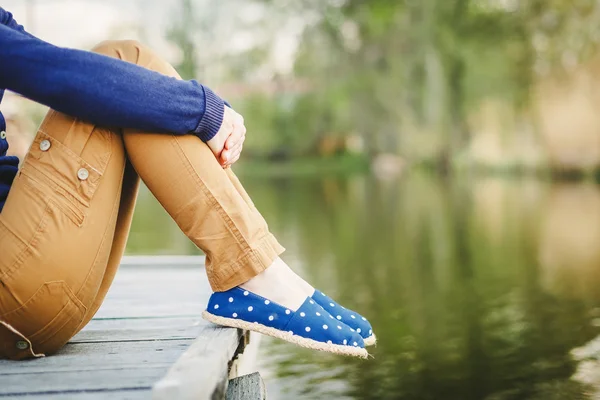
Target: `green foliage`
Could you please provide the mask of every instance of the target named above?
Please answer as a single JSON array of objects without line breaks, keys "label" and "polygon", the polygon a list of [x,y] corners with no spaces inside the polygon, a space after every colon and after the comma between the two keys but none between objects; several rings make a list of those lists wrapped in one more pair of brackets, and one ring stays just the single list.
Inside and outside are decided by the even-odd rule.
[{"label": "green foliage", "polygon": [[449,161],[464,151],[472,135],[468,123],[469,113],[485,98],[503,99],[518,112],[527,109],[532,86],[539,75],[564,68],[565,62],[582,62],[595,54],[600,37],[598,5],[590,0],[567,2],[563,0],[519,2],[503,2],[492,0],[433,0],[411,1],[375,0],[307,0],[300,2],[272,0],[262,2],[278,16],[297,18],[300,13],[318,15],[317,23],[308,23],[301,38],[293,73],[283,79],[303,79],[311,83],[309,93],[288,92],[284,96],[264,97],[255,103],[248,101],[242,110],[254,126],[273,136],[248,143],[248,148],[262,154],[284,151],[292,156],[315,152],[320,139],[333,135],[361,134],[365,140],[367,153],[396,152],[408,157],[420,157],[421,152],[412,147],[418,136],[427,133],[439,144],[429,158]]},{"label": "green foliage", "polygon": [[192,35],[194,31],[195,23],[193,9],[193,5],[191,0],[180,0],[181,6],[180,15],[170,28],[167,34],[167,39],[174,43],[181,51],[183,56],[181,62],[176,67],[182,78],[187,79],[195,78],[197,70],[196,59],[196,46]]}]

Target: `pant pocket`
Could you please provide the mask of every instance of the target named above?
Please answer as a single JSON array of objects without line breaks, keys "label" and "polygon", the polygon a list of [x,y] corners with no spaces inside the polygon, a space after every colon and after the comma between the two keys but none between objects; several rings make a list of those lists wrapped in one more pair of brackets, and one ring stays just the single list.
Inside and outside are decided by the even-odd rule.
[{"label": "pant pocket", "polygon": [[[47,229],[52,210],[48,200],[48,195],[36,188],[25,175],[19,175],[14,181],[4,208],[0,216],[0,280],[9,280],[13,273],[19,268],[36,252],[40,242],[48,233]],[[0,304],[0,316],[3,311]]]},{"label": "pant pocket", "polygon": [[[6,341],[0,344],[0,357],[13,358],[23,358],[22,355],[29,355],[32,351],[36,353],[50,353],[54,352],[64,345],[73,335],[81,323],[86,312],[86,307],[78,300],[65,281],[52,281],[44,284],[34,293],[32,297],[15,310],[0,315],[0,320],[15,329],[11,329],[0,323],[0,340]],[[23,342],[29,342],[32,348],[27,348]],[[18,335],[13,331],[17,331],[21,335]],[[10,342],[15,338],[17,342]]]},{"label": "pant pocket", "polygon": [[[111,152],[111,136],[109,132],[101,136],[100,130],[94,130],[99,136],[89,143],[92,148],[89,152],[100,158],[90,156],[96,165],[92,165],[71,149],[43,131],[39,131],[19,172],[19,177],[25,175],[27,183],[45,194],[45,200],[50,206],[59,210],[77,226],[82,226],[92,199],[99,185]],[[95,127],[85,125],[90,129]]]},{"label": "pant pocket", "polygon": [[42,198],[45,204],[46,208],[54,209],[59,211],[78,227],[83,225],[85,218],[85,210],[90,204],[82,201],[52,181],[43,178],[39,172],[26,163],[21,171],[20,178],[23,178],[24,185],[28,186],[28,190],[35,193]]}]

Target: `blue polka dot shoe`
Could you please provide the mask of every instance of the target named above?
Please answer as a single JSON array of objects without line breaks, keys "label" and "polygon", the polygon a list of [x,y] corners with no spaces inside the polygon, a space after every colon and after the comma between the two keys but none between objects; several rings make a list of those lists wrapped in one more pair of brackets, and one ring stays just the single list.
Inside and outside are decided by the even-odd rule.
[{"label": "blue polka dot shoe", "polygon": [[315,289],[315,291],[312,297],[315,302],[320,305],[332,315],[336,319],[346,324],[363,338],[366,347],[376,344],[376,339],[371,326],[367,319],[357,313],[343,307],[320,291]]},{"label": "blue polka dot shoe", "polygon": [[285,340],[294,344],[307,348],[339,354],[366,358],[368,354],[364,347],[364,342],[361,336],[346,325],[332,317],[327,311],[309,296],[297,311],[292,311],[278,304],[246,290],[237,287],[224,292],[216,292],[211,295],[207,308],[202,315],[204,319],[219,325],[234,327],[257,332]]}]

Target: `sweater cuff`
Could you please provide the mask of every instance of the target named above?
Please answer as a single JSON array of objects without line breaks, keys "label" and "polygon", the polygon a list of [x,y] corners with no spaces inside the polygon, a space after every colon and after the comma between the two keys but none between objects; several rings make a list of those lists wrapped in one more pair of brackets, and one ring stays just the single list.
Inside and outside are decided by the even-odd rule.
[{"label": "sweater cuff", "polygon": [[213,138],[217,133],[222,125],[224,112],[224,101],[219,97],[210,89],[202,84],[205,97],[205,111],[197,127],[194,131],[197,136],[204,142],[206,142]]}]

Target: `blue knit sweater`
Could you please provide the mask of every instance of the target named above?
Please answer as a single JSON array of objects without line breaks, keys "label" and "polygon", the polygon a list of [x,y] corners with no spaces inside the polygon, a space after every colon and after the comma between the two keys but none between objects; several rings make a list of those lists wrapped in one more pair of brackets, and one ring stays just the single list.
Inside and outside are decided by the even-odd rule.
[{"label": "blue knit sweater", "polygon": [[[17,24],[10,13],[0,7],[0,103],[6,88],[63,113],[104,126],[139,129],[150,132],[167,132],[175,134],[194,134],[206,142],[216,134],[222,122],[224,101],[206,87],[193,80],[187,81],[177,80],[126,62],[90,52],[57,47],[32,36]],[[5,155],[9,145],[1,135],[0,140],[0,212],[4,204],[11,184],[17,171],[18,158]],[[0,112],[0,133],[6,130],[4,118]]]}]

